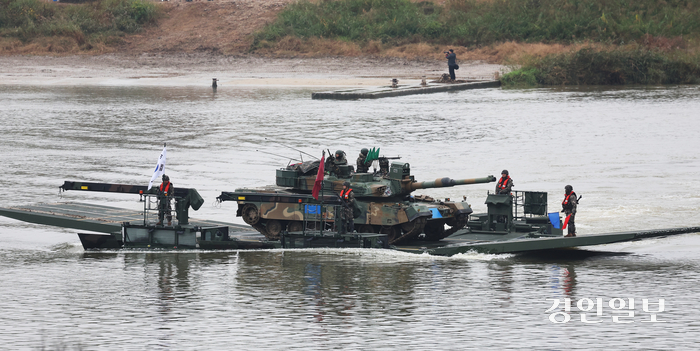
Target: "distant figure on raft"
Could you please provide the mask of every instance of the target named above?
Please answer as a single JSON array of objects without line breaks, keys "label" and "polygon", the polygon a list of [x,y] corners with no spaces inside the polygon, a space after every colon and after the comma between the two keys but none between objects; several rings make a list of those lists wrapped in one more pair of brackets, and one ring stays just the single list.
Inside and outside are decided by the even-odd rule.
[{"label": "distant figure on raft", "polygon": [[456,63],[456,54],[455,54],[453,49],[448,49],[450,50],[443,52],[445,53],[445,57],[448,61],[448,67],[451,81],[452,80],[453,81],[456,79],[455,74],[455,70],[459,69],[459,67]]},{"label": "distant figure on raft", "polygon": [[162,179],[163,182],[160,186],[158,190],[158,221],[157,225],[162,226],[164,217],[167,218],[168,223],[167,224],[168,226],[172,226],[172,212],[171,201],[174,196],[174,188],[167,175],[163,174]]}]

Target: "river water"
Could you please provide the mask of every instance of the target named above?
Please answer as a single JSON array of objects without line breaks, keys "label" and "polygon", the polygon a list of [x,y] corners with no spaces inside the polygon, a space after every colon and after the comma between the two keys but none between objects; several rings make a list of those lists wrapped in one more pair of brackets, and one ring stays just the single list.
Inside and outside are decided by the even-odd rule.
[{"label": "river water", "polygon": [[[1,217],[0,228],[0,350],[165,350],[314,349],[410,350],[481,349],[584,349],[606,347],[654,349],[697,349],[700,338],[700,235],[692,234],[564,252],[557,256],[463,254],[448,258],[375,250],[284,250],[201,252],[84,252],[74,230],[30,224]],[[700,87],[694,86],[504,90],[491,89],[357,101],[312,101],[310,88],[219,87],[218,92],[198,87],[7,86],[0,86],[0,185],[4,207],[42,202],[77,201],[140,209],[137,197],[123,194],[57,192],[64,180],[146,184],[164,142],[168,143],[167,172],[175,186],[196,188],[208,202],[191,217],[240,223],[234,202],[213,203],[219,192],[274,183],[275,170],[301,155],[296,149],[319,156],[324,149],[344,149],[353,162],[362,147],[380,147],[384,156],[398,156],[410,165],[416,180],[482,177],[508,169],[518,190],[549,191],[550,213],[559,210],[566,183],[582,196],[577,217],[578,235],[700,225],[699,157]],[[493,183],[417,191],[437,197],[467,198],[477,212],[485,212],[485,196]]]}]

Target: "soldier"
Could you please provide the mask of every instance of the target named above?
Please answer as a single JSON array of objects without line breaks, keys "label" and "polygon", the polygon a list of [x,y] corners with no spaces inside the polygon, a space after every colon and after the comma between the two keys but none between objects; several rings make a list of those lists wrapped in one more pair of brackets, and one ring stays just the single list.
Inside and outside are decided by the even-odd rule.
[{"label": "soldier", "polygon": [[510,194],[511,190],[513,186],[513,182],[512,178],[509,177],[509,173],[506,169],[501,172],[502,176],[497,183],[495,191],[496,191],[496,194]]},{"label": "soldier", "polygon": [[359,173],[365,173],[369,171],[369,164],[366,164],[365,160],[366,160],[369,151],[367,148],[363,148],[360,153],[357,159],[357,168],[356,172]]},{"label": "soldier", "polygon": [[168,222],[168,226],[172,226],[172,215],[171,200],[174,196],[174,188],[167,175],[163,174],[162,179],[163,182],[160,186],[158,192],[158,221],[157,225],[162,225],[164,217],[166,217]]},{"label": "soldier", "polygon": [[353,191],[350,187],[350,182],[343,182],[343,188],[339,195],[343,204],[343,223],[342,225],[346,228],[348,233],[354,232],[354,217],[353,213],[354,207],[354,195]]},{"label": "soldier", "polygon": [[345,156],[346,156],[345,152],[341,150],[338,150],[335,152],[334,165],[345,165],[347,164],[347,160]]},{"label": "soldier", "polygon": [[347,165],[347,160],[345,154],[345,152],[341,150],[337,150],[335,153],[335,157],[330,157],[326,162],[326,169],[330,170],[328,171],[337,175],[340,174],[340,170],[338,166],[341,165]]},{"label": "soldier", "polygon": [[567,226],[568,224],[568,233],[565,237],[576,237],[575,229],[575,225],[574,221],[577,210],[577,196],[573,189],[572,185],[565,185],[565,197],[562,203],[563,210],[562,211],[567,215],[568,219]]}]

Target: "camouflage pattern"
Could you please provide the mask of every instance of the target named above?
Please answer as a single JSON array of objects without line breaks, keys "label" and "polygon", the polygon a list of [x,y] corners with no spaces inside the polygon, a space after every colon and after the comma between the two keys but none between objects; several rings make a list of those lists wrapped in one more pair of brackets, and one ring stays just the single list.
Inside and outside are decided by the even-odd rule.
[{"label": "camouflage pattern", "polygon": [[[454,230],[461,228],[466,224],[467,216],[472,210],[468,202],[444,202],[440,204],[412,200],[410,194],[417,189],[421,189],[493,182],[496,177],[488,176],[483,178],[463,179],[440,178],[433,181],[416,182],[410,172],[409,163],[394,162],[388,167],[390,158],[379,157],[380,164],[386,164],[385,170],[376,174],[352,172],[352,166],[337,164],[338,170],[325,176],[321,193],[326,198],[331,195],[337,197],[345,182],[349,182],[355,196],[356,210],[354,221],[355,228],[358,232],[371,233],[383,233],[389,236],[390,245],[418,238],[437,209],[442,216],[430,226],[438,228],[447,224],[453,226]],[[276,171],[276,187],[268,187],[261,189],[238,189],[234,192],[222,192],[219,201],[238,201],[239,208],[237,212],[244,220],[271,240],[276,240],[285,229],[289,231],[303,230],[308,228],[308,213],[304,214],[306,204],[321,204],[320,200],[313,199],[310,194],[315,184],[316,174],[320,161],[309,161],[301,163],[293,164]],[[428,240],[436,240],[447,231],[442,230],[438,235],[430,235]],[[324,213],[323,218],[334,222],[335,218],[328,213]]]},{"label": "camouflage pattern", "polygon": [[369,171],[369,167],[370,165],[365,163],[365,161],[367,157],[361,153],[360,153],[356,161],[356,172],[359,173],[365,173]]}]

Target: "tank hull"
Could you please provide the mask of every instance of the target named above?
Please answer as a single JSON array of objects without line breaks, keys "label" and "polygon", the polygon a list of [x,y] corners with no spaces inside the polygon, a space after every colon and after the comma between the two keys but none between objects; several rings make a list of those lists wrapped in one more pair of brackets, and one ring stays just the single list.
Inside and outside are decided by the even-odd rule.
[{"label": "tank hull", "polygon": [[[236,216],[240,217],[269,240],[280,240],[280,234],[286,231],[293,232],[306,230],[325,229],[343,232],[338,228],[344,215],[343,204],[336,195],[321,195],[317,200],[309,194],[297,193],[284,189],[274,189],[270,187],[266,189],[239,189],[234,192],[223,192],[218,199],[222,201],[236,201],[238,205]],[[357,232],[387,234],[390,244],[416,237],[421,233],[428,218],[432,215],[428,208],[419,204],[396,202],[365,201],[356,197],[353,222]]]}]

